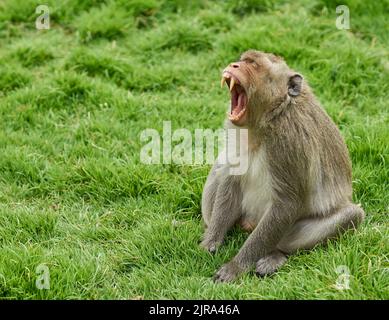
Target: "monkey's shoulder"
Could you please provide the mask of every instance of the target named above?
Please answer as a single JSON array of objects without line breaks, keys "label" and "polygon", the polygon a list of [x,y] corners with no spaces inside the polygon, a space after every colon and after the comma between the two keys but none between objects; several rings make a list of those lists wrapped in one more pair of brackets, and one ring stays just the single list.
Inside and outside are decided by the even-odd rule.
[{"label": "monkey's shoulder", "polygon": [[318,148],[322,143],[326,143],[330,140],[335,141],[342,141],[342,137],[338,128],[320,104],[314,102],[302,104],[291,104],[287,107],[275,117],[270,118],[268,122],[263,125],[262,130],[263,137],[271,144],[280,144],[294,149],[300,153],[300,148],[317,146]]}]

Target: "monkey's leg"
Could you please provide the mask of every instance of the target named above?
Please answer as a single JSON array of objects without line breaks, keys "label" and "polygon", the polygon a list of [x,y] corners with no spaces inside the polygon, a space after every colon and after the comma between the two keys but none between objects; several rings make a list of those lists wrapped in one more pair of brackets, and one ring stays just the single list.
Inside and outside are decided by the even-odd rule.
[{"label": "monkey's leg", "polygon": [[256,265],[256,273],[261,276],[268,275],[277,271],[287,260],[287,256],[282,252],[291,253],[299,249],[309,249],[313,247],[317,244],[323,242],[329,238],[336,236],[345,230],[354,227],[362,221],[364,214],[363,210],[359,207],[352,204],[334,212],[331,216],[323,218],[317,218],[303,219],[296,222],[281,240],[277,247],[284,252],[277,250],[259,260]]},{"label": "monkey's leg", "polygon": [[294,223],[297,216],[298,207],[294,202],[282,201],[278,200],[272,204],[271,208],[266,213],[254,230],[250,235],[236,256],[228,263],[222,266],[220,270],[216,274],[214,278],[217,281],[224,282],[233,280],[241,273],[245,271],[255,264],[259,259],[267,256],[276,250],[276,247],[281,238]]},{"label": "monkey's leg", "polygon": [[356,227],[364,218],[364,210],[358,206],[353,204],[348,205],[335,211],[331,215],[321,218],[308,218],[297,221],[281,240],[277,246],[281,251],[289,254],[301,249],[311,249],[317,244],[325,242],[327,239],[335,237],[339,235],[348,229]]},{"label": "monkey's leg", "polygon": [[207,228],[204,235],[204,239],[201,244],[202,247],[211,252],[215,252],[220,245],[222,243],[227,232],[236,222],[241,217],[241,206],[242,196],[239,181],[233,176],[227,176],[220,183],[217,189],[211,217]]}]

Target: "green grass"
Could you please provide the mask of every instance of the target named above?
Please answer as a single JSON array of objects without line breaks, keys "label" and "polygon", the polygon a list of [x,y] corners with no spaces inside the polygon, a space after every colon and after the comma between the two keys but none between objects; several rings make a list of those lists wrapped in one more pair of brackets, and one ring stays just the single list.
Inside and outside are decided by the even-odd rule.
[{"label": "green grass", "polygon": [[[35,8],[41,1],[4,0],[0,4],[0,244],[0,299],[130,299],[136,297],[185,299],[389,299],[389,232],[388,223],[389,201],[389,108],[389,1],[272,1],[268,0],[234,1],[174,1],[170,0],[64,1],[45,1],[51,9],[51,30],[35,30]],[[277,274],[260,280],[252,272],[229,284],[215,284],[210,280],[216,269],[236,253],[246,236],[236,230],[229,235],[225,246],[213,257],[197,246],[202,233],[200,202],[202,189],[210,166],[148,165],[140,163],[140,134],[143,129],[154,128],[161,132],[164,119],[172,121],[173,128],[206,128],[217,129],[222,126],[228,95],[218,87],[221,69],[249,47],[282,55],[290,66],[301,72],[310,83],[319,99],[340,128],[347,142],[353,162],[354,202],[362,204],[368,216],[358,232],[348,232],[339,241],[293,256]],[[350,7],[351,30],[339,30],[335,28],[336,5],[345,3]],[[45,263],[50,269],[50,290],[39,290],[35,285],[37,267]],[[351,273],[349,290],[336,290],[337,266],[346,265]]]}]

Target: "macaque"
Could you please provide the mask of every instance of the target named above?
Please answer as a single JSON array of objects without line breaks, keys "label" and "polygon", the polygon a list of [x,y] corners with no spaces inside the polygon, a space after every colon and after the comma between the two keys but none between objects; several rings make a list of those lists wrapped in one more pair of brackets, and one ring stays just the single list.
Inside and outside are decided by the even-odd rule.
[{"label": "macaque", "polygon": [[250,50],[242,54],[239,61],[231,63],[222,71],[222,85],[227,84],[231,95],[231,102],[226,123],[226,128],[248,129],[248,167],[245,173],[238,175],[231,175],[226,169],[229,165],[216,161],[205,183],[202,198],[202,215],[206,228],[201,246],[212,253],[221,245],[228,230],[237,224],[251,233],[234,258],[219,269],[214,278],[218,283],[231,281],[254,266],[257,274],[263,276],[275,273],[287,260],[287,256],[299,250],[309,249],[360,224],[364,217],[364,211],[360,206],[352,203],[351,163],[346,145],[337,127],[320,105],[302,75],[289,68],[282,58],[269,53]]}]

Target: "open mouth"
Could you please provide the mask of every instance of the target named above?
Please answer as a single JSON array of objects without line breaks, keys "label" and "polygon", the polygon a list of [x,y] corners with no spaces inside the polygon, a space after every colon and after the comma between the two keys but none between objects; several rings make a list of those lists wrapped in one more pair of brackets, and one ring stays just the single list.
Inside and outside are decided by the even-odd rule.
[{"label": "open mouth", "polygon": [[247,102],[248,101],[246,92],[240,82],[233,74],[228,72],[224,72],[222,76],[221,83],[222,88],[225,82],[229,88],[231,95],[231,109],[229,114],[228,112],[228,118],[234,123],[238,123],[245,118]]}]

